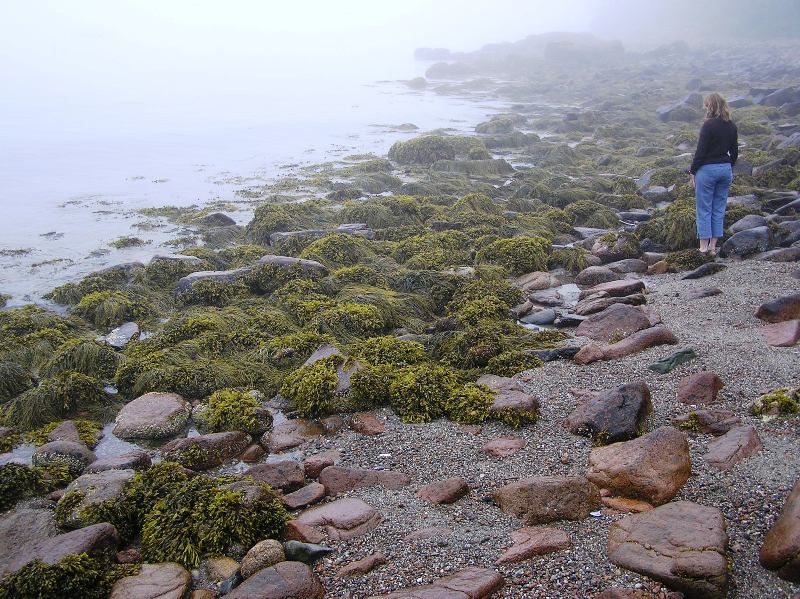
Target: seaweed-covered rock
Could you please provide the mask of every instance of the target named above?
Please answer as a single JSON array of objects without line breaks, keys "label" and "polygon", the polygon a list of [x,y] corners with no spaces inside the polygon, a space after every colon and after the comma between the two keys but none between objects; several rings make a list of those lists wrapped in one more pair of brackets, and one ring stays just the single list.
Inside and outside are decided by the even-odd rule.
[{"label": "seaweed-covered rock", "polygon": [[403,142],[395,142],[389,150],[388,155],[389,159],[401,164],[429,166],[438,160],[454,160],[457,155],[453,146],[446,138],[439,136],[423,136]]},{"label": "seaweed-covered rock", "polygon": [[230,285],[243,280],[252,272],[252,267],[240,267],[242,268],[220,271],[197,271],[184,276],[177,281],[175,289],[176,295],[180,297],[187,297],[196,291],[196,287],[202,282],[209,282],[224,285]]},{"label": "seaweed-covered rock", "polygon": [[189,418],[192,406],[179,395],[174,393],[165,393],[151,392],[143,395],[126,404],[120,411],[115,420],[114,434],[123,439],[158,439],[173,436],[183,429]]},{"label": "seaweed-covered rock", "polygon": [[252,440],[249,434],[242,431],[226,431],[176,439],[164,444],[163,451],[165,459],[173,460],[192,470],[205,470],[219,466],[224,462],[238,456],[245,450]]},{"label": "seaweed-covered rock", "polygon": [[52,441],[37,448],[32,457],[33,464],[36,466],[45,467],[62,465],[67,466],[71,473],[77,474],[96,459],[94,453],[86,447],[83,443],[71,441]]},{"label": "seaweed-covered rock", "polygon": [[515,428],[519,428],[525,424],[532,423],[537,420],[539,411],[539,399],[525,392],[521,384],[514,379],[490,374],[480,376],[477,382],[480,385],[485,385],[492,391],[494,398],[489,413],[490,417],[500,420],[506,424]]},{"label": "seaweed-covered rock", "polygon": [[60,524],[66,528],[76,528],[97,522],[92,518],[92,509],[107,501],[115,502],[123,495],[126,485],[134,478],[134,470],[107,470],[99,473],[83,474],[68,485],[65,493],[59,501],[56,513]]}]

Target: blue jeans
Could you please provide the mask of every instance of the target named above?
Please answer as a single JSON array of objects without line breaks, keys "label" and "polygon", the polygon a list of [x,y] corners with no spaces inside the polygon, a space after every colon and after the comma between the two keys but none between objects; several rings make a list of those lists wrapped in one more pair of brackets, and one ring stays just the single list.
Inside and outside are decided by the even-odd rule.
[{"label": "blue jeans", "polygon": [[700,167],[695,176],[696,212],[697,233],[699,239],[719,238],[723,236],[724,228],[724,219],[728,194],[732,181],[732,166],[726,162],[721,164],[708,164]]}]

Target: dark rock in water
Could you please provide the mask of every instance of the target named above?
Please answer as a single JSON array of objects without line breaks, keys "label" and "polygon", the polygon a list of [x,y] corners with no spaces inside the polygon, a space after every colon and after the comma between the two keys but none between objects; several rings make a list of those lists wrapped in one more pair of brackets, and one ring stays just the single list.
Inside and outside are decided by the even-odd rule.
[{"label": "dark rock in water", "polygon": [[235,220],[229,216],[221,212],[214,212],[197,219],[194,222],[211,227],[220,227],[233,225],[237,224]]},{"label": "dark rock in water", "polygon": [[548,325],[553,323],[556,317],[556,312],[552,309],[545,309],[534,313],[532,313],[520,319],[521,322],[525,324],[542,325]]},{"label": "dark rock in water", "polygon": [[648,366],[649,369],[661,374],[666,374],[678,366],[691,360],[698,357],[692,347],[686,347],[678,350],[672,354]]},{"label": "dark rock in water", "polygon": [[688,299],[693,300],[705,298],[714,296],[722,294],[722,292],[719,288],[711,287],[703,288],[693,289],[687,292],[685,297]]},{"label": "dark rock in water", "polygon": [[732,233],[736,233],[750,229],[767,225],[767,220],[764,216],[753,214],[749,214],[740,219],[728,228]]},{"label": "dark rock in water", "polygon": [[653,410],[649,388],[643,381],[623,385],[613,389],[602,391],[578,406],[566,419],[565,426],[574,434],[590,437],[597,442],[605,444],[633,439],[639,436],[646,419]]},{"label": "dark rock in water", "polygon": [[682,279],[685,280],[697,279],[719,273],[727,269],[726,265],[714,262],[710,262],[701,265],[701,266],[683,276]]},{"label": "dark rock in water", "polygon": [[571,347],[567,347],[554,349],[540,350],[533,350],[526,352],[539,358],[544,362],[549,362],[557,360],[571,360],[579,351],[580,347],[573,346]]},{"label": "dark rock in water", "polygon": [[722,254],[728,257],[736,257],[743,258],[757,253],[764,252],[770,249],[771,241],[770,229],[766,226],[761,226],[736,233],[725,242],[722,247]]},{"label": "dark rock in water", "polygon": [[800,318],[800,292],[792,294],[786,295],[765,303],[760,306],[755,313],[755,317],[765,322],[774,323]]},{"label": "dark rock in water", "polygon": [[336,551],[332,548],[312,543],[305,543],[295,540],[288,540],[283,545],[285,554],[287,561],[296,561],[308,564],[311,564],[328,555]]}]

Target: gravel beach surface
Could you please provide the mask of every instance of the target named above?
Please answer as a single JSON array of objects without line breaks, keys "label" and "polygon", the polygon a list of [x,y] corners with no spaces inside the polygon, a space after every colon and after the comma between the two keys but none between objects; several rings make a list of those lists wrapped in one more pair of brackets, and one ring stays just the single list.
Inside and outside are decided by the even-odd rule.
[{"label": "gravel beach surface", "polygon": [[[749,415],[749,405],[762,394],[782,385],[797,384],[800,371],[800,348],[771,348],[763,342],[753,312],[760,303],[795,290],[798,283],[788,275],[797,265],[748,261],[728,264],[728,270],[703,280],[683,281],[677,273],[645,278],[649,304],[679,339],[678,347],[661,346],[618,360],[580,366],[559,360],[518,376],[542,402],[540,422],[516,431],[496,422],[488,423],[476,434],[446,420],[420,425],[405,425],[388,409],[378,412],[388,431],[381,436],[366,436],[347,430],[319,441],[319,449],[341,449],[343,465],[396,470],[412,476],[412,484],[396,492],[375,487],[350,492],[378,509],[385,521],[370,534],[348,541],[331,542],[337,551],[317,566],[330,596],[359,598],[425,583],[472,565],[499,569],[507,582],[496,597],[541,598],[589,597],[611,586],[645,589],[666,597],[663,586],[612,565],[605,556],[609,525],[625,515],[606,508],[583,521],[550,523],[568,533],[573,545],[568,549],[515,564],[495,566],[494,562],[511,544],[510,533],[525,524],[502,513],[488,498],[496,487],[523,477],[538,475],[583,475],[586,470],[592,441],[569,434],[562,422],[577,404],[569,388],[604,389],[639,380],[650,386],[654,407],[648,430],[670,423],[671,418],[692,408],[676,401],[678,381],[695,372],[714,370],[726,384],[713,407],[730,410],[757,429],[765,449],[722,474],[703,460],[711,435],[690,434],[692,474],[674,501],[686,500],[720,508],[727,520],[731,579],[730,599],[791,598],[800,590],[759,566],[758,550],[800,471],[799,417],[785,418],[765,422]],[[415,495],[421,485],[455,476],[466,478],[471,488],[468,496],[450,505],[433,506]],[[335,575],[342,566],[380,550],[389,562],[358,578],[340,578]],[[663,376],[647,369],[648,365],[684,346],[692,346],[698,357]],[[488,440],[506,436],[524,438],[525,447],[510,457],[495,459],[480,450]],[[721,288],[722,294],[694,301],[685,297],[692,289],[711,286]],[[436,527],[429,539],[405,540],[409,532]]]}]

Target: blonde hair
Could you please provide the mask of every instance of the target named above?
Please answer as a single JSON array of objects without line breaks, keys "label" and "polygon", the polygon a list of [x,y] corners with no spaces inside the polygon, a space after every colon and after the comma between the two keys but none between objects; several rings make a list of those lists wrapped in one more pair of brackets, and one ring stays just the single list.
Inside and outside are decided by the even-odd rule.
[{"label": "blonde hair", "polygon": [[726,122],[731,120],[730,109],[725,99],[718,92],[713,92],[706,98],[704,103],[706,110],[706,119],[719,118]]}]

